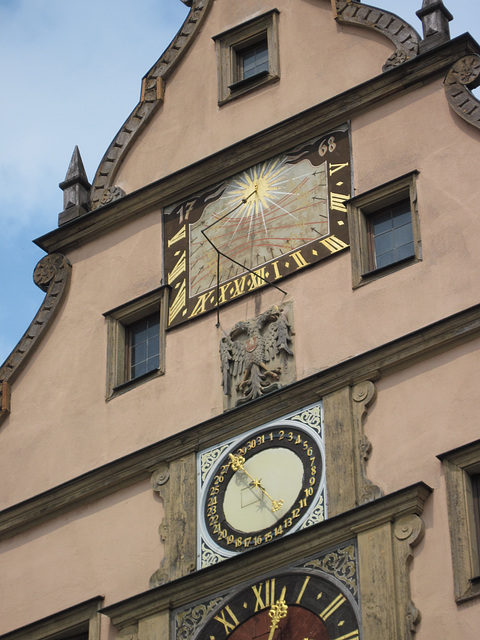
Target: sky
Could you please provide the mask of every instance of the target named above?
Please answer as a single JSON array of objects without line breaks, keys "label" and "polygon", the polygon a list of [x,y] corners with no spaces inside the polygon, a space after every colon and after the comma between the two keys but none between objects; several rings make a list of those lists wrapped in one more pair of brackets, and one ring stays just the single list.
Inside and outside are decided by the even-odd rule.
[{"label": "sky", "polygon": [[[142,77],[162,54],[181,26],[189,10],[178,0],[0,0],[0,364],[6,359],[31,322],[45,295],[33,284],[32,275],[36,264],[45,254],[31,241],[57,227],[58,214],[63,208],[63,194],[57,184],[64,179],[74,147],[78,145],[90,183],[106,149],[139,100]],[[444,0],[444,4],[455,17],[450,26],[452,38],[468,31],[480,42],[480,0]],[[421,6],[423,0],[371,0],[368,4],[379,6],[401,16],[421,33],[421,24],[415,13]]]}]

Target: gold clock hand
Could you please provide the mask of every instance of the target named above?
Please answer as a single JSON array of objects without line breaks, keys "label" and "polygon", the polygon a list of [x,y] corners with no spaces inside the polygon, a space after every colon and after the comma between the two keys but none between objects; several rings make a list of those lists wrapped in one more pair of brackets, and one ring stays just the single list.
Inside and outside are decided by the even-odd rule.
[{"label": "gold clock hand", "polygon": [[272,604],[270,608],[269,615],[272,620],[269,633],[268,640],[273,640],[274,633],[278,626],[279,621],[287,616],[288,606],[285,602],[285,597],[286,587],[284,586],[281,593],[280,597],[275,604]]},{"label": "gold clock hand", "polygon": [[244,468],[245,458],[239,455],[229,454],[231,461],[232,470],[235,472],[241,469],[252,481],[252,485],[259,488],[270,500],[272,503],[272,512],[279,510],[283,505],[284,501],[281,499],[277,501],[272,498],[263,487],[260,480],[253,478],[249,472]]}]

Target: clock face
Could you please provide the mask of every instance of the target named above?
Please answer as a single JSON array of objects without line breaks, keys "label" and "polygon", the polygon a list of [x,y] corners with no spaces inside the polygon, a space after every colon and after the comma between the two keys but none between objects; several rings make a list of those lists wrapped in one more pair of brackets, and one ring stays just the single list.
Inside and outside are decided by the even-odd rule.
[{"label": "clock face", "polygon": [[318,571],[294,570],[279,574],[240,588],[235,595],[220,603],[208,618],[203,627],[195,636],[195,640],[359,640],[361,636],[357,603],[348,590],[343,588],[340,582]]},{"label": "clock face", "polygon": [[252,431],[226,446],[206,477],[200,489],[200,530],[203,535],[203,544],[222,557],[227,557],[272,541],[297,530],[304,525],[314,509],[320,507],[322,520],[325,516],[324,505],[325,477],[323,443],[318,432],[293,420],[284,419]]},{"label": "clock face", "polygon": [[347,247],[348,241],[345,200],[350,197],[351,184],[350,151],[348,130],[346,126],[332,131],[250,168],[215,186],[196,194],[164,210],[165,258],[169,283],[172,287],[169,311],[169,327],[178,324],[258,288],[268,282],[276,284],[283,278]]}]

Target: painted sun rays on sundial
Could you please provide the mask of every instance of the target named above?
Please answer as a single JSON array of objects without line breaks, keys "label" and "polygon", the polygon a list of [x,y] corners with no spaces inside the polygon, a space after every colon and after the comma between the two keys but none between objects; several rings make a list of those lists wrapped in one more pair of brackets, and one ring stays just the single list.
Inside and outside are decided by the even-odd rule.
[{"label": "painted sun rays on sundial", "polygon": [[[313,167],[307,159],[293,165],[279,157],[257,165],[231,179],[220,197],[206,207],[200,220],[191,226],[191,257],[195,255],[195,249],[204,244],[201,229],[205,231],[211,243],[228,258],[222,257],[220,268],[220,281],[225,281],[240,274],[243,268],[252,269],[313,240],[328,234],[327,197],[327,183],[325,166]],[[197,293],[211,286],[216,276],[217,255],[211,244],[197,264],[194,258],[190,263],[191,289]]]}]

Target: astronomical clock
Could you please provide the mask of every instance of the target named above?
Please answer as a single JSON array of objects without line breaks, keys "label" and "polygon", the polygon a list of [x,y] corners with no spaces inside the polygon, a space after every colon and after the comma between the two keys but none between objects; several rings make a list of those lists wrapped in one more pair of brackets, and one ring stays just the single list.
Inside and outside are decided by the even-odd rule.
[{"label": "astronomical clock", "polygon": [[197,567],[202,568],[281,538],[325,519],[326,510],[325,461],[321,404],[316,404],[301,411],[253,429],[198,454],[197,494],[198,498]]},{"label": "astronomical clock", "polygon": [[173,613],[173,637],[178,640],[361,640],[361,634],[356,544],[352,541],[313,557],[252,580],[242,582],[230,590],[213,596]]},{"label": "astronomical clock", "polygon": [[168,327],[177,325],[270,283],[278,286],[281,280],[348,247],[347,210],[344,202],[351,196],[351,164],[348,126],[344,125],[324,133],[281,154],[259,163],[219,183],[192,195],[164,209],[165,246],[164,251],[168,284],[172,287],[169,304]]}]

